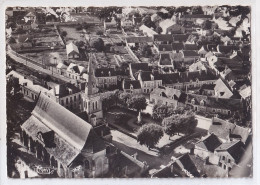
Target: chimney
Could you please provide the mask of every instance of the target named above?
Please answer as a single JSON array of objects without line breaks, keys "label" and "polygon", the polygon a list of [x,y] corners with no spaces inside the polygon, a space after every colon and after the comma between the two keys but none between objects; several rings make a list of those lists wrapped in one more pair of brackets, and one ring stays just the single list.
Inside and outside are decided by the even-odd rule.
[{"label": "chimney", "polygon": [[202,72],[202,69],[199,69],[199,73],[201,76]]},{"label": "chimney", "polygon": [[186,75],[188,78],[189,72],[189,71],[186,71]]}]

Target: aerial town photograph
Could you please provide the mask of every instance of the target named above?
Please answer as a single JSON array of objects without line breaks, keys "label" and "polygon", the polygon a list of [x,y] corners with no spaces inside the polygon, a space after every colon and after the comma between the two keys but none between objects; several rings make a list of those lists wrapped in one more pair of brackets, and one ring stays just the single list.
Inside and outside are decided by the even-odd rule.
[{"label": "aerial town photograph", "polygon": [[253,133],[251,88],[252,84],[251,59],[251,6],[240,6],[219,5],[219,6],[118,6],[96,7],[7,7],[5,11],[6,85],[6,114],[7,178],[187,178],[230,178],[253,177]]}]

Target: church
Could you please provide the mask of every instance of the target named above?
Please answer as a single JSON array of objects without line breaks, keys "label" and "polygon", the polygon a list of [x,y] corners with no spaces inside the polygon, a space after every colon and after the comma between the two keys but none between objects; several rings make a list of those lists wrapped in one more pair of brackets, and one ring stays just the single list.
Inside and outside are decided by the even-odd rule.
[{"label": "church", "polygon": [[28,151],[34,154],[36,158],[42,161],[47,165],[51,167],[59,177],[72,178],[96,177],[105,175],[108,171],[109,167],[108,151],[109,146],[107,146],[103,139],[98,136],[91,125],[45,95],[42,93],[38,96],[38,100],[30,118],[21,125],[20,141],[28,150]]},{"label": "church", "polygon": [[86,111],[87,117],[87,121],[91,123],[91,125],[95,126],[101,122],[103,117],[102,105],[102,101],[101,100],[99,92],[98,94],[97,82],[94,73],[93,64],[94,58],[93,54],[90,54],[89,57],[89,63],[87,73],[87,80],[85,89],[85,93],[82,94],[82,108],[85,113]]}]

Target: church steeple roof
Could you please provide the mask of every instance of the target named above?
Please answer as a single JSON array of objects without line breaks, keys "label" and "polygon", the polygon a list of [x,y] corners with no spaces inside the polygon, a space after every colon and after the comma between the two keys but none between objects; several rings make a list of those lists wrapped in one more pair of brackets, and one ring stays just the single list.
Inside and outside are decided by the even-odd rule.
[{"label": "church steeple roof", "polygon": [[87,95],[92,95],[97,93],[96,81],[94,73],[93,65],[94,57],[92,53],[90,53],[89,56],[89,61],[87,73],[87,81],[86,85],[85,92]]}]

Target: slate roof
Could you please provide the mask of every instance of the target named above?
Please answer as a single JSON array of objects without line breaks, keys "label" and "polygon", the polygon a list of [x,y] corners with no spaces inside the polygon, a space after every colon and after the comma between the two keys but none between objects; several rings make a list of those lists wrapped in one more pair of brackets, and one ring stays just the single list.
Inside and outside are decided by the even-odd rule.
[{"label": "slate roof", "polygon": [[212,72],[208,71],[201,70],[203,71],[184,72],[177,73],[165,74],[161,74],[161,76],[163,84],[170,84],[179,83],[190,82],[192,79],[193,83],[197,78],[199,81],[216,80],[217,78]]},{"label": "slate roof", "polygon": [[160,88],[156,88],[151,92],[151,96],[152,95],[160,96],[160,94],[164,94],[162,95],[166,98],[173,99],[179,102],[185,103],[186,99],[186,94],[181,91],[180,90],[167,87],[158,87]]},{"label": "slate roof", "polygon": [[197,51],[198,50],[198,46],[195,44],[185,44],[184,46],[184,50],[192,50]]},{"label": "slate roof", "polygon": [[246,98],[251,96],[251,86],[249,86],[245,88],[240,91],[239,90],[239,94],[240,94],[242,98],[246,99]]},{"label": "slate roof", "polygon": [[188,99],[187,97],[188,102],[191,102],[192,99],[194,99],[196,105],[200,105],[200,102],[203,100],[205,102],[205,106],[217,109],[224,109],[228,110],[235,111],[239,110],[241,107],[241,103],[239,99],[233,99],[231,102],[230,99],[223,98],[209,97],[203,95],[189,94],[188,95]]},{"label": "slate roof", "polygon": [[140,43],[153,42],[153,41],[152,37],[149,37],[141,36],[139,37],[126,37],[127,44],[128,43]]},{"label": "slate roof", "polygon": [[183,51],[184,57],[198,57],[199,55],[196,51],[190,50],[185,50]]},{"label": "slate roof", "polygon": [[184,48],[184,47],[183,43],[172,43],[172,50],[179,51],[179,50],[183,50]]},{"label": "slate roof", "polygon": [[213,133],[220,138],[224,139],[228,139],[229,137],[234,138],[240,140],[240,138],[242,142],[245,143],[251,131],[249,128],[244,128],[224,120],[218,118],[214,118],[213,122],[209,129],[208,133]]},{"label": "slate roof", "polygon": [[188,15],[183,15],[182,18],[197,18],[195,19],[202,18],[208,18],[209,19],[213,17],[211,15],[197,14],[186,14]]},{"label": "slate roof", "polygon": [[227,142],[222,144],[217,148],[214,150],[217,152],[225,151],[229,153],[237,163],[241,157],[242,156],[244,152],[243,151],[242,146],[240,141],[229,141],[231,142]]},{"label": "slate roof", "polygon": [[173,40],[176,41],[182,42],[186,42],[189,36],[189,34],[172,34]]},{"label": "slate roof", "polygon": [[156,71],[154,72],[146,71],[142,71],[139,73],[142,80],[143,81],[152,81],[152,75],[154,78],[154,80],[161,80],[160,76],[157,70],[157,73]]},{"label": "slate roof", "polygon": [[197,168],[191,158],[189,154],[187,153],[183,155],[176,160],[177,164],[183,169],[187,170],[189,172],[195,177],[200,177],[200,173],[198,172]]},{"label": "slate roof", "polygon": [[[113,76],[117,76],[116,73],[115,69],[113,68],[97,68],[95,71],[95,76],[98,77],[106,77]],[[110,72],[110,76],[109,74]]]},{"label": "slate roof", "polygon": [[130,65],[130,69],[132,73],[132,74],[136,79],[137,77],[137,73],[139,70],[146,71],[151,71],[149,68],[148,63],[131,63]]},{"label": "slate roof", "polygon": [[49,98],[45,94],[40,94],[38,100],[30,118],[24,123],[20,126],[25,130],[27,134],[36,139],[39,140],[37,136],[39,131],[43,133],[54,131],[54,147],[49,148],[45,146],[46,151],[62,162],[63,164],[68,165],[75,159],[82,150],[86,150],[88,152],[97,152],[106,148],[102,140],[95,134],[91,125],[80,118],[65,108]]},{"label": "slate roof", "polygon": [[160,53],[160,57],[159,64],[162,65],[172,65],[171,58],[171,57],[169,53],[162,53],[161,55]]},{"label": "slate roof", "polygon": [[210,135],[197,143],[194,145],[205,150],[209,151],[213,153],[216,148],[222,144],[222,143],[219,139],[215,134],[210,134]]},{"label": "slate roof", "polygon": [[131,84],[133,87],[133,89],[141,89],[141,86],[139,80],[130,80],[132,81],[128,80],[126,80],[122,83],[124,83],[124,89],[130,89]]},{"label": "slate roof", "polygon": [[172,45],[168,44],[161,44],[159,45],[158,46],[158,50],[161,51],[172,51],[173,49],[172,50]]},{"label": "slate roof", "polygon": [[154,35],[154,41],[168,42],[172,42],[173,40],[173,38],[171,34],[158,34]]},{"label": "slate roof", "polygon": [[70,83],[66,83],[64,84],[60,84],[56,86],[52,89],[49,92],[53,94],[54,96],[58,96],[60,98],[65,97],[69,95],[70,95],[70,90],[71,92],[71,94],[75,94],[80,92],[81,90],[74,85]]}]

